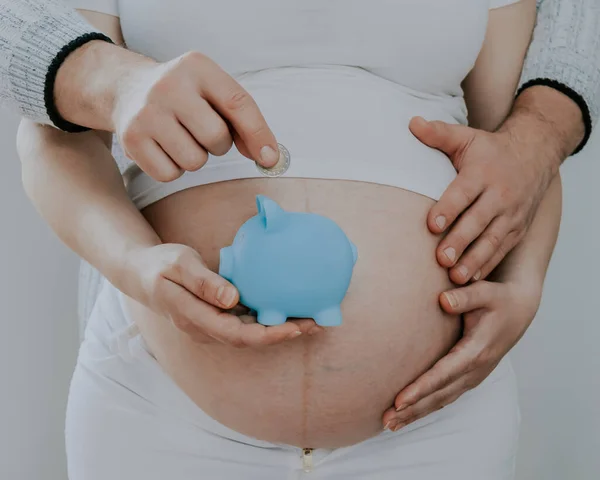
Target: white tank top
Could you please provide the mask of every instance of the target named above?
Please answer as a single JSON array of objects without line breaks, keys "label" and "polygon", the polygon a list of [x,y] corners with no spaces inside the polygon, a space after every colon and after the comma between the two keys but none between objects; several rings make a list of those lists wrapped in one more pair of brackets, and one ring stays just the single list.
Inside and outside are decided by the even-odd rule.
[{"label": "white tank top", "polygon": [[[518,0],[143,0],[67,0],[75,7],[119,16],[128,48],[164,62],[191,50],[197,50],[209,56],[234,77],[252,94],[277,138],[291,152],[291,164],[284,177],[345,179],[392,185],[437,199],[457,174],[446,156],[421,144],[408,130],[408,121],[415,115],[457,123],[466,123],[466,112],[461,83],[474,64],[484,39],[489,9],[511,4]],[[200,171],[186,174],[174,183],[159,184],[137,170],[131,177],[129,191],[140,209],[176,191],[196,185],[232,179],[262,176],[253,163],[244,157],[234,147],[225,157],[212,157]]]}]

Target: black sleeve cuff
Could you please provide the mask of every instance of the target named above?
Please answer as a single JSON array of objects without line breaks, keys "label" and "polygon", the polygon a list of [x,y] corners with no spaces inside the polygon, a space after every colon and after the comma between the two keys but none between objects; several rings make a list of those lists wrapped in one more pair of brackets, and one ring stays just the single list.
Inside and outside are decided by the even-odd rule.
[{"label": "black sleeve cuff", "polygon": [[578,105],[581,110],[585,130],[584,137],[580,143],[571,155],[573,155],[581,151],[589,140],[592,129],[592,123],[589,108],[584,98],[577,92],[568,86],[558,81],[547,78],[535,78],[524,83],[518,90],[516,95],[517,97],[527,88],[537,85],[547,86],[555,89],[566,95],[574,101]]},{"label": "black sleeve cuff", "polygon": [[100,40],[113,43],[109,37],[99,32],[91,32],[80,36],[65,45],[57,54],[52,61],[49,67],[45,78],[44,93],[44,100],[47,113],[49,118],[56,127],[66,132],[75,133],[89,130],[89,128],[71,123],[63,118],[57,110],[54,97],[54,90],[57,72],[69,54],[90,41],[96,40]]}]

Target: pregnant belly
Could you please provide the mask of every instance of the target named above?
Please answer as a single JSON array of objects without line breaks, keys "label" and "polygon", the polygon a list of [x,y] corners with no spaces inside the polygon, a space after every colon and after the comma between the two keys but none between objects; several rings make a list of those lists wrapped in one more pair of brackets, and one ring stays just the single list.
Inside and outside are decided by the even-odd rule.
[{"label": "pregnant belly", "polygon": [[334,219],[358,247],[359,257],[348,293],[342,305],[344,324],[314,336],[306,336],[275,346],[252,349],[238,349],[219,344],[196,344],[168,322],[131,300],[128,309],[154,355],[165,370],[197,405],[218,421],[239,432],[266,441],[315,448],[333,448],[353,444],[375,435],[382,429],[381,416],[393,403],[395,395],[448,351],[456,341],[460,330],[460,319],[443,314],[438,305],[438,295],[450,286],[446,272],[436,264],[434,252],[438,239],[427,231],[425,219],[433,200],[398,188],[365,183],[329,180],[283,179],[244,179],[196,187],[176,193],[146,208],[143,213],[165,242],[183,243],[196,248],[212,270],[218,271],[219,248],[230,244],[239,226],[255,212],[255,195],[261,193],[273,198],[286,210],[320,213]]}]

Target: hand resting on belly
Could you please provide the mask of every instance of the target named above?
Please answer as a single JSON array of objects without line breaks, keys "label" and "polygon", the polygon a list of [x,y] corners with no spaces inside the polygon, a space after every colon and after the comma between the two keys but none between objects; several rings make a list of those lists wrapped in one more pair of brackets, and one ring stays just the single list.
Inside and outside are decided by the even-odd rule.
[{"label": "hand resting on belly", "polygon": [[343,324],[313,336],[304,336],[288,342],[264,348],[235,349],[219,343],[199,344],[164,319],[134,301],[128,301],[128,309],[158,362],[197,405],[218,421],[240,432],[260,439],[306,447],[337,447],[355,443],[381,432],[381,414],[391,406],[398,391],[427,369],[456,343],[460,329],[459,318],[443,313],[438,304],[438,295],[451,286],[444,270],[438,266],[434,255],[437,238],[427,231],[425,219],[433,200],[398,188],[358,182],[292,179],[247,179],[191,188],[168,197],[145,209],[143,213],[164,241],[189,245],[200,253],[211,270],[218,271],[219,249],[230,244],[240,226],[255,213],[255,195],[267,195],[289,211],[318,213],[334,220],[355,243],[361,259],[355,266],[350,287],[342,304]]}]

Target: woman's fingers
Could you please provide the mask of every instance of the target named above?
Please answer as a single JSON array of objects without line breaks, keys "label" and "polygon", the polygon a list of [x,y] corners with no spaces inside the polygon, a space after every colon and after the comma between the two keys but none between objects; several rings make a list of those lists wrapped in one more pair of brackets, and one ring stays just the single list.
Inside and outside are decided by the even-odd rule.
[{"label": "woman's fingers", "polygon": [[463,314],[481,308],[490,307],[493,303],[499,299],[497,290],[502,288],[502,285],[485,281],[478,281],[467,286],[447,291],[442,293],[439,298],[440,304],[445,311],[452,314]]},{"label": "woman's fingers", "polygon": [[401,411],[417,403],[422,399],[447,386],[455,381],[467,372],[471,357],[468,345],[468,341],[462,338],[448,354],[441,359],[429,370],[412,383],[403,389],[397,396],[394,403],[396,411]]},{"label": "woman's fingers", "polygon": [[386,412],[384,419],[384,427],[392,431],[396,431],[407,425],[416,421],[454,402],[464,393],[471,388],[468,381],[468,377],[464,376],[454,382],[424,398],[413,405],[399,412],[392,411],[391,413]]},{"label": "woman's fingers", "polygon": [[224,278],[208,269],[200,255],[194,250],[190,248],[181,248],[177,245],[173,249],[162,274],[165,278],[181,286],[203,301],[218,308],[227,309],[233,308],[239,302],[239,294],[236,288]]},{"label": "woman's fingers", "polygon": [[[310,319],[303,319],[287,322],[281,325],[267,327],[252,321],[251,316],[245,319],[230,312],[245,313],[243,309],[235,308],[239,300],[239,294],[236,288],[222,277],[208,269],[200,255],[193,249],[174,244],[171,249],[165,253],[165,264],[158,280],[160,286],[154,288],[153,297],[162,299],[160,307],[162,312],[168,313],[175,326],[203,343],[208,337],[236,347],[253,347],[269,345],[293,339],[302,334],[313,334],[323,330]],[[166,250],[168,244],[161,247]],[[222,309],[231,311],[225,313]]]},{"label": "woman's fingers", "polygon": [[186,289],[166,278],[162,290],[162,295],[161,309],[165,312],[169,312],[169,317],[175,326],[189,335],[198,342],[205,343],[211,339],[239,348],[268,346],[297,338],[304,333],[308,333],[315,322],[307,321],[303,323],[295,322],[287,322],[281,325],[268,327],[256,323],[244,322],[238,317],[222,311],[202,301]]}]

